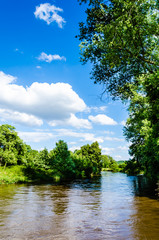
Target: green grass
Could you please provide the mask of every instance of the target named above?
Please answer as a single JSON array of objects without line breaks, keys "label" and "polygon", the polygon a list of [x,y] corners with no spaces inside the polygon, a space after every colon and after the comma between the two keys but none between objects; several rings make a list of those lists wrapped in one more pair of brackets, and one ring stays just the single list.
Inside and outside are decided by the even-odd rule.
[{"label": "green grass", "polygon": [[61,178],[62,180],[62,175],[56,171],[49,169],[48,170],[44,169],[29,169],[24,166],[15,165],[17,166],[4,167],[0,167],[0,184],[4,184],[23,183],[29,183],[33,182],[37,183],[48,182],[52,183],[53,182],[60,182]]},{"label": "green grass", "polygon": [[111,171],[111,168],[102,168],[102,171]]},{"label": "green grass", "polygon": [[121,161],[116,161],[118,165],[121,164],[125,163],[127,161],[119,160]]},{"label": "green grass", "polygon": [[1,167],[0,168],[0,184],[4,184],[19,183],[29,182],[29,181],[28,177],[25,174],[25,167],[23,166],[13,166],[9,167],[5,167],[7,168]]}]

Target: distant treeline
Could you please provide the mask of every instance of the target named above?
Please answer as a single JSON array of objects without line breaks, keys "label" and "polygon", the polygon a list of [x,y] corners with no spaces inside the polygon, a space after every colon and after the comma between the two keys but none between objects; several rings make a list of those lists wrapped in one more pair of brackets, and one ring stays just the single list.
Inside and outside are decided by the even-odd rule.
[{"label": "distant treeline", "polygon": [[[48,182],[57,181],[64,180],[64,181],[76,178],[88,178],[96,175],[100,175],[102,167],[107,165],[105,163],[107,156],[102,156],[99,146],[98,142],[95,142],[90,145],[89,144],[82,146],[80,150],[75,150],[74,153],[68,150],[67,143],[60,139],[56,144],[55,148],[49,152],[46,148],[40,151],[34,150],[28,145],[23,142],[18,135],[14,127],[6,124],[0,126],[0,165],[1,167],[0,182],[15,182],[22,181],[20,182],[33,181],[50,181]],[[110,162],[115,161],[111,158]]]},{"label": "distant treeline", "polygon": [[49,152],[46,148],[40,151],[34,150],[28,145],[24,143],[22,139],[18,135],[14,127],[6,124],[0,126],[0,183],[25,182],[35,181],[36,182],[44,182],[65,181],[77,178],[88,178],[100,175],[101,171],[104,170],[116,172],[118,171],[130,173],[139,173],[140,169],[136,166],[130,161],[124,161],[116,162],[111,156],[107,155],[102,155],[98,142],[95,142],[90,145],[88,144],[81,147],[80,150],[76,150],[73,152],[69,151],[68,148],[67,143],[60,139],[56,144],[55,148]]}]

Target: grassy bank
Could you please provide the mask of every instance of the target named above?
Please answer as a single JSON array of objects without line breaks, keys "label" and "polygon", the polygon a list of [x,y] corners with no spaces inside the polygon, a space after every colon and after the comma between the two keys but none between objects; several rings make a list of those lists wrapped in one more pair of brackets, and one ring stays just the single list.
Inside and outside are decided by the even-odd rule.
[{"label": "grassy bank", "polygon": [[4,167],[0,167],[0,184],[5,184],[24,183],[48,183],[59,182],[64,179],[63,175],[56,171],[49,169],[47,170],[42,168],[40,169],[35,169],[28,168],[25,166],[19,165],[15,165],[17,166]]},{"label": "grassy bank", "polygon": [[19,183],[24,183],[29,182],[29,178],[25,175],[25,168],[26,170],[25,166],[14,166],[10,167],[0,167],[0,184],[4,184]]}]

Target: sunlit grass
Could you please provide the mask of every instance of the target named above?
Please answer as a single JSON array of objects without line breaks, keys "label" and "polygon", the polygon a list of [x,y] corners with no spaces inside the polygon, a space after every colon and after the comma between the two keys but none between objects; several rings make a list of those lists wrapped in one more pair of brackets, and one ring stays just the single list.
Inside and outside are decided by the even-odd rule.
[{"label": "sunlit grass", "polygon": [[11,167],[6,167],[8,168],[2,167],[0,167],[0,184],[4,184],[17,183],[22,183],[27,182],[29,181],[27,176],[25,174],[25,167],[23,166],[13,166]]}]

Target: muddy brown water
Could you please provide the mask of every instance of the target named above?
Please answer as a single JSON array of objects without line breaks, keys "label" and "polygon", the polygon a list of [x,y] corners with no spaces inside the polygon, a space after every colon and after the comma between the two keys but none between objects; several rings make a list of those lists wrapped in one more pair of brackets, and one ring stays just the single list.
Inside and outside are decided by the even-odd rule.
[{"label": "muddy brown water", "polygon": [[135,177],[120,173],[103,172],[101,177],[90,180],[76,181],[68,184],[54,185],[49,184],[41,185],[0,185],[0,240],[28,240],[32,239],[43,240],[133,240],[159,240],[159,202],[154,194],[152,187],[148,184],[146,179],[142,177]]}]

